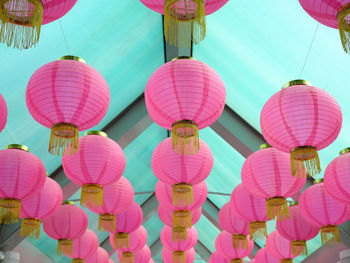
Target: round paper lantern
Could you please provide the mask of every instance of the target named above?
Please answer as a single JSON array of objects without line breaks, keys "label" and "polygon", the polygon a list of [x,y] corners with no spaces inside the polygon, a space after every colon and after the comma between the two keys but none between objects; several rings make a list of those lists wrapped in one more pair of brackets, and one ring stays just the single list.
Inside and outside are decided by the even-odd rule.
[{"label": "round paper lantern", "polygon": [[[57,155],[64,153],[74,154],[78,149],[79,141],[79,132],[90,128],[98,124],[105,115],[108,109],[110,101],[109,87],[101,74],[78,57],[72,56],[64,56],[58,60],[47,64],[39,68],[31,77],[27,86],[26,93],[26,103],[29,111],[32,116],[37,122],[51,130],[51,135],[49,147],[49,153]],[[69,100],[66,95],[70,93]]]},{"label": "round paper lantern", "polygon": [[115,232],[116,218],[116,214],[124,213],[133,201],[134,192],[131,184],[125,177],[121,177],[117,182],[104,186],[103,197],[103,206],[90,206],[87,202],[87,207],[92,211],[99,214],[99,230],[103,229],[109,232]]},{"label": "round paper lantern", "polygon": [[40,235],[40,228],[41,220],[54,214],[60,207],[62,202],[63,196],[62,190],[58,183],[54,180],[48,177],[47,176],[45,183],[43,187],[39,193],[33,197],[25,200],[21,202],[21,209],[20,216],[22,219],[21,227],[20,236],[25,237],[35,237],[38,239]]},{"label": "round paper lantern", "polygon": [[282,237],[276,230],[269,234],[269,235],[266,241],[266,248],[269,253],[274,257],[282,259],[281,262],[285,263],[290,262],[292,263],[293,261],[292,259],[298,256],[299,254],[296,255],[292,253],[291,245],[291,241]]},{"label": "round paper lantern", "polygon": [[[121,252],[133,253],[133,251],[136,251],[142,248],[146,245],[147,239],[147,233],[146,229],[142,226],[141,226],[136,230],[134,231],[129,234],[129,248],[122,248],[117,250]],[[115,236],[112,232],[109,237],[109,239],[110,243],[113,248],[117,249]]]},{"label": "round paper lantern", "polygon": [[[142,263],[149,262],[149,261],[151,258],[151,251],[149,247],[148,246],[144,246],[142,249],[138,250],[133,253],[128,254],[126,253],[118,252],[118,257],[121,262],[122,263]],[[123,260],[122,258],[123,255]]]},{"label": "round paper lantern", "polygon": [[109,259],[109,263],[115,263],[113,260]]},{"label": "round paper lantern", "polygon": [[199,147],[198,129],[204,128],[216,121],[221,114],[225,105],[226,92],[224,84],[218,74],[211,68],[203,62],[187,57],[178,57],[180,58],[164,64],[153,73],[148,82],[145,91],[145,99],[148,112],[152,119],[159,125],[169,130],[172,130],[172,135],[173,149],[180,154],[189,155],[198,153]]},{"label": "round paper lantern", "polygon": [[277,258],[272,255],[268,252],[266,248],[261,248],[257,253],[255,257],[255,263],[289,263],[287,262],[282,262],[280,258]]},{"label": "round paper lantern", "polygon": [[304,191],[300,197],[299,201],[299,205],[300,211],[303,217],[308,220],[312,223],[321,228],[321,237],[323,245],[330,240],[340,241],[338,226],[339,225],[350,219],[350,209],[348,204],[345,204],[333,198],[328,194],[324,185],[323,180],[316,180],[316,184],[310,187]]},{"label": "round paper lantern", "polygon": [[97,252],[90,256],[86,259],[85,258],[85,263],[109,263],[109,256],[105,249],[98,247],[97,250]]},{"label": "round paper lantern", "polygon": [[[188,249],[190,250],[183,251],[184,252],[185,256],[185,261],[179,261],[177,255],[178,251],[176,251],[171,250],[164,247],[162,250],[162,257],[164,262],[171,263],[193,263],[195,259],[195,249],[193,248]],[[181,251],[179,251],[179,252],[183,252]]]},{"label": "round paper lantern", "polygon": [[12,46],[19,49],[28,48],[34,46],[38,43],[42,24],[43,25],[49,23],[62,17],[74,6],[77,0],[3,0],[0,5],[0,12],[1,28],[0,41],[7,44],[7,46]]},{"label": "round paper lantern", "polygon": [[[212,263],[231,263],[231,260],[226,258],[223,256],[217,251],[216,251],[213,253],[212,254],[209,262]],[[242,261],[237,261],[240,259],[236,259],[236,262],[244,262]]]},{"label": "round paper lantern", "polygon": [[7,106],[6,102],[3,96],[0,93],[0,132],[4,129],[7,121],[7,114],[8,116]]},{"label": "round paper lantern", "polygon": [[81,237],[85,232],[87,228],[88,221],[88,217],[84,210],[74,205],[74,202],[70,201],[63,201],[61,207],[51,216],[43,219],[43,227],[46,234],[50,237],[54,239],[58,240],[57,254],[60,254],[61,250],[65,255],[71,255],[72,253],[73,240]]},{"label": "round paper lantern", "polygon": [[321,169],[317,151],[326,147],[336,139],[341,129],[342,123],[342,113],[339,105],[329,93],[323,90],[313,86],[308,82],[304,80],[295,80],[287,83],[282,90],[274,94],[265,104],[261,113],[260,124],[262,133],[266,141],[276,149],[289,153],[291,161],[292,175],[303,176],[306,170],[308,175],[312,176],[320,172]]},{"label": "round paper lantern", "polygon": [[21,201],[28,199],[36,195],[43,188],[46,178],[46,172],[43,164],[38,157],[29,152],[29,148],[23,145],[14,144],[6,146],[8,147],[4,150],[0,150],[0,222],[5,224],[18,222],[20,217]]},{"label": "round paper lantern", "polygon": [[283,221],[278,219],[276,223],[276,228],[279,234],[283,237],[291,241],[291,246],[293,255],[297,255],[301,254],[306,255],[308,254],[307,249],[306,241],[312,239],[317,235],[319,231],[319,227],[316,226],[305,219],[303,217],[300,211],[298,203],[293,202],[289,208],[290,215],[289,219]]},{"label": "round paper lantern", "polygon": [[161,232],[160,236],[162,245],[166,248],[171,250],[178,251],[183,251],[176,254],[180,258],[177,260],[183,259],[184,262],[185,260],[185,254],[186,253],[182,252],[194,247],[197,242],[198,238],[197,230],[193,227],[186,230],[187,232],[187,238],[188,239],[179,241],[180,240],[175,240],[174,241],[172,228],[168,226],[164,226]]},{"label": "round paper lantern", "polygon": [[303,187],[306,180],[306,176],[300,177],[291,176],[290,159],[288,154],[272,148],[267,144],[262,144],[260,150],[250,155],[243,164],[241,175],[242,183],[249,192],[253,195],[266,200],[267,213],[268,219],[273,219],[278,216],[281,219],[285,219],[289,217],[288,205],[286,199],[298,193]]},{"label": "round paper lantern", "polygon": [[158,145],[154,151],[152,157],[152,169],[157,178],[162,181],[173,186],[173,206],[179,205],[182,203],[187,204],[191,204],[193,201],[192,185],[198,184],[206,179],[212,170],[214,160],[212,153],[208,145],[203,141],[199,139],[199,150],[197,154],[188,156],[180,155],[173,151],[172,146],[172,138],[167,138]]},{"label": "round paper lantern", "polygon": [[241,247],[247,249],[248,249],[248,244],[247,235],[249,235],[249,222],[239,217],[233,212],[231,211],[231,207],[230,203],[226,203],[221,209],[218,216],[220,225],[223,229],[224,230],[232,234],[233,244],[233,248],[237,248]]},{"label": "round paper lantern", "polygon": [[268,221],[266,209],[266,204],[265,200],[256,197],[250,194],[242,184],[239,184],[234,190],[231,195],[230,202],[231,212],[237,216],[249,222],[249,231],[250,235],[254,240],[259,239],[264,239],[267,235],[266,221]]},{"label": "round paper lantern", "polygon": [[67,177],[75,183],[82,186],[81,197],[81,204],[89,203],[89,207],[99,206],[103,206],[103,187],[117,181],[122,175],[126,165],[125,156],[120,146],[114,141],[108,138],[107,137],[106,133],[98,131],[90,131],[78,141],[80,146],[78,152],[73,155],[65,155],[62,159],[62,163],[64,171]]}]

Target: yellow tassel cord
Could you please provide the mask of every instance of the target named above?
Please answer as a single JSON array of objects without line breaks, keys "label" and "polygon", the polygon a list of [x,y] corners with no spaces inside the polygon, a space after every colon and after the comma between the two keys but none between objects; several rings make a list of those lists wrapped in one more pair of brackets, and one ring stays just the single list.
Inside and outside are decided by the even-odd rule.
[{"label": "yellow tassel cord", "polygon": [[190,184],[184,183],[180,183],[178,184],[174,184],[172,187],[172,196],[173,206],[180,207],[186,207],[192,204],[194,200],[193,199],[193,192],[192,185]]},{"label": "yellow tassel cord", "polygon": [[330,241],[340,242],[340,237],[338,227],[335,225],[329,225],[321,227],[320,233],[321,231],[321,236],[322,244],[324,244]]},{"label": "yellow tassel cord", "polygon": [[20,236],[23,237],[27,237],[32,238],[39,239],[40,235],[40,226],[41,222],[40,219],[36,218],[24,218],[22,221],[21,225]]},{"label": "yellow tassel cord", "polygon": [[104,205],[103,204],[103,188],[101,185],[97,184],[86,184],[82,186],[81,195],[81,200],[80,202],[82,206],[95,207]]},{"label": "yellow tassel cord", "polygon": [[229,262],[234,263],[243,263],[243,259],[239,258],[235,258],[237,259],[233,259]]},{"label": "yellow tassel cord", "polygon": [[178,210],[173,212],[173,226],[176,227],[180,227],[191,228],[192,226],[191,215],[191,211],[189,210]]},{"label": "yellow tassel cord", "polygon": [[121,263],[134,263],[134,253],[132,252],[123,252],[122,254]]},{"label": "yellow tassel cord", "polygon": [[79,132],[78,127],[72,124],[66,123],[60,123],[52,126],[49,147],[49,151],[52,155],[69,154],[74,154],[77,152],[79,143]]},{"label": "yellow tassel cord", "polygon": [[174,227],[173,225],[172,232],[172,240],[175,241],[187,240],[187,229],[184,227]]},{"label": "yellow tassel cord", "polygon": [[7,224],[15,223],[19,221],[21,204],[20,200],[13,198],[3,198],[1,199],[0,200],[0,223]]},{"label": "yellow tassel cord", "polygon": [[341,39],[342,44],[345,52],[348,53],[350,53],[350,7],[350,3],[348,3],[343,8],[342,7],[338,13],[337,18],[338,16],[338,27]]},{"label": "yellow tassel cord", "polygon": [[285,198],[281,197],[274,197],[266,200],[267,213],[267,217],[269,220],[274,219],[275,219],[277,216],[279,220],[285,220],[289,218],[290,217],[289,213],[288,204]]},{"label": "yellow tassel cord", "polygon": [[186,262],[186,258],[185,253],[184,251],[173,251],[173,263],[184,263]]},{"label": "yellow tassel cord", "polygon": [[307,146],[302,146],[293,149],[290,154],[291,167],[291,171],[293,176],[303,177],[307,177],[308,176],[312,177],[320,173],[321,171],[319,156],[318,155],[317,150],[315,147]]},{"label": "yellow tassel cord", "polygon": [[57,255],[60,255],[61,251],[62,252],[66,255],[70,255],[72,254],[73,242],[71,239],[60,239],[59,241],[58,239]]},{"label": "yellow tassel cord", "polygon": [[296,240],[291,242],[292,253],[294,256],[303,255],[307,256],[308,254],[307,246],[306,241],[305,241]]},{"label": "yellow tassel cord", "polygon": [[293,263],[293,259],[281,259],[281,263]]},{"label": "yellow tassel cord", "polygon": [[114,248],[117,250],[124,249],[128,249],[129,247],[129,234],[127,233],[116,233],[115,235]]},{"label": "yellow tassel cord", "polygon": [[254,241],[259,240],[265,240],[267,237],[267,231],[266,222],[260,221],[255,221],[257,222],[252,222],[249,224],[249,228],[250,236]]},{"label": "yellow tassel cord", "polygon": [[72,259],[72,263],[85,263],[85,260],[83,259],[76,258],[78,259]]},{"label": "yellow tassel cord", "polygon": [[179,121],[173,124],[172,129],[172,140],[173,150],[176,152],[181,155],[194,155],[198,152],[199,148],[199,140],[198,125],[191,121],[182,120],[184,121]]},{"label": "yellow tassel cord", "polygon": [[233,247],[234,249],[241,248],[245,249],[246,251],[248,248],[248,242],[247,237],[246,235],[238,234],[232,234],[233,242]]},{"label": "yellow tassel cord", "polygon": [[98,230],[102,230],[113,233],[115,232],[116,224],[116,216],[112,214],[100,214],[99,217],[99,221]]}]

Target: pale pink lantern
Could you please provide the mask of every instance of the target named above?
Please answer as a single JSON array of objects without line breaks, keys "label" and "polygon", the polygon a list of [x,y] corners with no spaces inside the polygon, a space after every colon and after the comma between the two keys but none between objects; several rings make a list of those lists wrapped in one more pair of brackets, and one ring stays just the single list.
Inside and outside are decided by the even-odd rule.
[{"label": "pale pink lantern", "polygon": [[6,224],[18,222],[20,217],[21,201],[31,198],[40,192],[44,185],[46,178],[46,172],[43,164],[38,157],[29,152],[29,148],[23,145],[13,144],[7,146],[7,149],[0,151],[0,223]]},{"label": "pale pink lantern", "polygon": [[287,262],[282,262],[280,258],[277,258],[270,254],[265,247],[263,248],[261,248],[257,253],[255,257],[255,263],[289,263]]},{"label": "pale pink lantern", "polygon": [[299,250],[299,254],[293,254],[292,249],[291,241],[282,237],[276,230],[269,234],[269,235],[266,241],[266,248],[268,252],[272,255],[277,258],[280,258],[282,263],[293,262],[293,258],[294,258],[298,256],[301,252],[301,250]]},{"label": "pale pink lantern", "polygon": [[[74,153],[78,150],[79,140],[79,131],[86,130],[98,124],[104,117],[108,109],[110,101],[110,95],[109,88],[104,78],[97,70],[86,64],[84,60],[74,56],[64,56],[58,60],[47,64],[36,70],[29,80],[26,91],[26,103],[29,111],[33,118],[42,125],[51,129],[51,135],[49,149],[50,154],[58,155],[61,153]],[[69,99],[66,98],[69,93]]]},{"label": "pale pink lantern", "polygon": [[334,98],[326,91],[313,86],[308,82],[304,80],[295,80],[289,82],[283,86],[282,90],[274,94],[265,104],[261,112],[260,123],[262,133],[266,141],[275,148],[282,151],[290,154],[292,175],[303,176],[307,174],[311,176],[317,174],[321,171],[319,158],[317,152],[331,144],[337,137],[341,129],[342,123],[342,114],[340,106]]},{"label": "pale pink lantern", "polygon": [[95,213],[99,214],[99,230],[103,229],[109,232],[115,232],[116,218],[116,214],[120,214],[127,210],[133,201],[134,191],[130,183],[125,177],[121,177],[116,183],[109,184],[104,187],[103,194],[103,206],[91,206],[87,203],[88,208]]},{"label": "pale pink lantern", "polygon": [[91,255],[86,259],[85,258],[85,263],[109,263],[109,256],[105,249],[98,247],[96,253],[95,253]]},{"label": "pale pink lantern", "polygon": [[116,263],[111,259],[109,259],[109,263]]},{"label": "pale pink lantern", "polygon": [[249,222],[249,232],[251,237],[255,240],[259,239],[263,239],[267,237],[266,221],[268,221],[266,207],[266,200],[258,198],[250,194],[242,184],[239,184],[233,191],[231,195],[230,203],[231,207],[231,212],[237,216]]},{"label": "pale pink lantern", "polygon": [[226,203],[220,210],[218,217],[220,226],[226,231],[230,233],[231,233],[233,241],[233,248],[237,248],[241,247],[247,249],[248,249],[248,242],[247,237],[249,234],[249,222],[239,217],[233,212],[231,211],[231,207],[230,203]]},{"label": "pale pink lantern", "polygon": [[133,257],[124,257],[124,260],[122,260],[122,252],[118,252],[118,257],[121,262],[122,263],[142,263],[149,262],[149,261],[151,258],[151,252],[150,248],[147,245],[143,247],[143,248],[136,251],[134,253]]},{"label": "pale pink lantern", "polygon": [[22,219],[21,227],[20,236],[25,237],[35,237],[37,240],[40,236],[40,228],[41,220],[54,214],[60,207],[62,202],[63,196],[62,190],[59,184],[54,180],[48,177],[47,177],[44,185],[40,192],[33,197],[25,200],[21,202],[21,209],[20,216]]},{"label": "pale pink lantern", "polygon": [[[231,260],[226,258],[217,251],[216,251],[213,253],[212,254],[209,262],[212,263],[231,263]],[[238,259],[237,260],[239,263]],[[251,263],[251,261],[249,262]]]},{"label": "pale pink lantern", "polygon": [[43,219],[43,227],[46,234],[50,237],[54,239],[58,240],[57,254],[60,254],[61,250],[64,254],[68,255],[72,254],[73,240],[81,237],[85,232],[87,228],[88,222],[88,217],[84,210],[74,205],[74,202],[70,201],[63,201],[61,207],[51,216]]},{"label": "pale pink lantern", "polygon": [[291,246],[293,255],[297,255],[301,254],[306,255],[308,254],[306,241],[314,238],[319,232],[319,228],[305,219],[304,218],[301,213],[297,202],[294,202],[289,205],[290,218],[282,221],[278,219],[276,223],[276,228],[279,234],[285,238],[291,241]]},{"label": "pale pink lantern", "polygon": [[103,186],[119,181],[118,180],[122,175],[126,165],[126,160],[122,148],[113,140],[108,138],[106,133],[99,131],[90,131],[84,136],[79,139],[79,149],[77,153],[73,155],[65,155],[62,159],[62,163],[64,171],[67,177],[75,183],[82,186],[81,197],[81,204],[89,203],[89,207],[98,206],[102,206],[103,202]]},{"label": "pale pink lantern", "polygon": [[323,244],[331,240],[339,242],[340,240],[338,225],[343,223],[350,219],[350,209],[349,205],[332,198],[327,192],[323,182],[323,178],[315,181],[315,185],[311,186],[304,191],[300,197],[299,201],[299,205],[300,211],[303,217],[320,228],[322,243]]},{"label": "pale pink lantern", "polygon": [[172,61],[164,64],[153,73],[148,82],[145,91],[145,99],[148,112],[152,119],[159,125],[171,131],[172,129],[173,149],[180,154],[190,155],[198,152],[200,144],[199,145],[198,129],[202,129],[210,125],[218,119],[222,112],[225,105],[226,92],[224,84],[218,74],[211,68],[203,62],[187,57],[180,57]]},{"label": "pale pink lantern", "polygon": [[291,176],[291,171],[290,158],[289,154],[280,151],[273,148],[267,144],[260,145],[260,150],[250,155],[245,161],[242,168],[241,175],[242,183],[249,192],[256,197],[266,199],[267,215],[268,219],[273,219],[277,217],[281,219],[285,219],[289,217],[288,205],[286,199],[298,193],[303,187],[306,180],[306,176],[300,177]]},{"label": "pale pink lantern", "polygon": [[154,263],[154,260],[151,258],[148,263]]},{"label": "pale pink lantern", "polygon": [[203,140],[199,139],[199,149],[197,154],[188,156],[180,155],[173,151],[172,146],[172,138],[167,138],[158,145],[154,151],[152,157],[152,168],[154,173],[159,180],[172,185],[173,197],[173,204],[174,206],[182,204],[191,204],[193,201],[193,195],[192,186],[204,181],[209,175],[212,169],[214,160],[212,153],[208,145]]},{"label": "pale pink lantern", "polygon": [[185,261],[181,261],[179,262],[177,257],[174,258],[174,254],[176,251],[171,250],[164,247],[162,250],[162,257],[164,262],[171,263],[193,263],[195,259],[195,249],[193,248],[187,249],[189,250],[184,251],[185,255]]},{"label": "pale pink lantern", "polygon": [[3,96],[0,93],[0,132],[5,128],[7,121],[7,114],[8,116],[7,106],[6,102]]}]

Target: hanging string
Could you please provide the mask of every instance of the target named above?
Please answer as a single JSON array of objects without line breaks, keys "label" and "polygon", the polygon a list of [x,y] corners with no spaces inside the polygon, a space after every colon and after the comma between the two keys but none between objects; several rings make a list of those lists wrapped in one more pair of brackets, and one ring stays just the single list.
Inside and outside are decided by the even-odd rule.
[{"label": "hanging string", "polygon": [[62,24],[60,19],[58,19],[58,23],[59,22],[63,37],[65,42],[66,48],[68,53],[66,54],[71,54],[70,51],[66,37],[64,32]]},{"label": "hanging string", "polygon": [[4,130],[6,131],[13,142],[13,143],[17,143],[17,140],[15,138],[5,126]]}]

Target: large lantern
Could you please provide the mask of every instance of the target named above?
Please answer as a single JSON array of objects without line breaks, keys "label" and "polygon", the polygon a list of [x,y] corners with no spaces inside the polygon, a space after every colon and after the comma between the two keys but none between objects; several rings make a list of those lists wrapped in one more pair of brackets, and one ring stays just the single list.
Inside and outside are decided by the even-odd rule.
[{"label": "large lantern", "polygon": [[290,159],[288,154],[272,148],[267,144],[262,144],[260,150],[250,155],[244,162],[241,173],[242,183],[249,192],[253,195],[266,200],[267,214],[268,219],[273,219],[278,216],[281,219],[285,219],[289,217],[288,205],[286,199],[298,193],[303,187],[307,177],[297,177],[291,176]]},{"label": "large lantern", "polygon": [[[73,56],[64,56],[58,60],[44,65],[34,72],[29,81],[26,91],[26,103],[29,111],[33,118],[42,125],[52,130],[51,131],[49,150],[51,154],[58,155],[61,153],[74,153],[78,150],[79,138],[79,132],[90,128],[98,124],[104,117],[108,109],[110,101],[110,94],[108,85],[102,75],[96,70],[87,64],[80,58]],[[66,98],[69,93],[69,99]]]},{"label": "large lantern", "polygon": [[266,248],[268,252],[272,255],[277,258],[280,258],[282,263],[286,263],[290,262],[291,263],[293,262],[293,258],[297,257],[300,253],[302,251],[299,251],[299,254],[294,254],[292,251],[291,245],[291,241],[282,237],[276,230],[269,234],[269,235],[266,241]]},{"label": "large lantern", "polygon": [[350,219],[350,209],[349,205],[332,198],[327,192],[323,182],[323,180],[316,180],[316,184],[310,187],[304,191],[300,197],[299,201],[299,205],[300,211],[303,217],[308,220],[312,223],[321,228],[321,234],[322,244],[324,244],[330,240],[340,241],[338,226],[339,225]]},{"label": "large lantern", "polygon": [[326,147],[336,139],[341,129],[342,123],[342,113],[339,105],[329,93],[323,90],[313,86],[308,82],[304,80],[295,80],[289,82],[278,92],[273,95],[265,104],[261,113],[260,124],[262,133],[266,141],[275,148],[290,154],[292,175],[303,176],[306,174],[312,176],[321,172],[320,163],[317,151]]},{"label": "large lantern", "polygon": [[43,188],[46,178],[46,172],[43,164],[38,157],[29,152],[29,148],[22,145],[13,144],[8,146],[6,150],[0,150],[0,223],[14,223],[18,221],[20,217],[21,201],[32,197],[39,193],[39,191]]},{"label": "large lantern", "polygon": [[[174,258],[174,254],[176,251],[171,250],[164,247],[163,246],[162,253],[163,262],[172,263],[179,263],[176,256],[176,258]],[[194,262],[196,253],[194,248],[191,248],[185,251],[184,250],[185,257],[185,261],[180,262],[182,263],[192,263]]]},{"label": "large lantern", "polygon": [[[149,262],[149,261],[151,258],[151,252],[150,248],[147,245],[143,247],[143,248],[136,251],[135,251],[133,255],[130,254],[128,258],[127,255],[124,255],[124,258],[122,252],[118,252],[118,257],[120,262],[123,263],[142,263]],[[123,258],[124,259],[122,262],[122,256]]]},{"label": "large lantern", "polygon": [[[256,263],[283,263],[280,258],[275,257],[269,253],[265,247],[263,248],[262,248],[256,253],[255,260]],[[287,263],[289,262],[284,262]]]},{"label": "large lantern", "polygon": [[221,114],[225,105],[226,92],[224,84],[219,76],[211,67],[200,61],[187,57],[180,57],[172,61],[164,64],[153,73],[148,82],[145,91],[145,99],[148,112],[152,119],[159,125],[169,130],[172,130],[172,135],[173,149],[178,153],[187,155],[196,154],[199,149],[198,129],[204,128],[216,121]]},{"label": "large lantern", "polygon": [[106,250],[100,247],[98,247],[97,252],[93,254],[88,257],[85,261],[85,263],[109,263],[109,256]]},{"label": "large lantern", "polygon": [[111,139],[107,138],[106,133],[98,131],[88,131],[85,136],[81,137],[79,141],[80,147],[77,153],[73,155],[65,155],[62,159],[62,163],[64,171],[67,177],[75,183],[82,186],[81,197],[81,204],[89,203],[89,207],[102,206],[103,202],[103,187],[117,181],[122,175],[126,165],[125,156],[122,149],[116,142]]},{"label": "large lantern", "polygon": [[176,206],[182,203],[187,204],[191,204],[193,201],[192,185],[198,184],[206,179],[212,170],[213,164],[213,155],[208,145],[203,141],[199,139],[199,150],[197,154],[188,156],[180,155],[173,151],[171,138],[167,138],[158,145],[154,151],[152,157],[152,168],[154,173],[158,179],[173,186],[173,205]]},{"label": "large lantern", "polygon": [[5,100],[3,96],[0,93],[0,132],[4,129],[7,121],[7,116],[8,114],[7,109],[7,105]]}]

